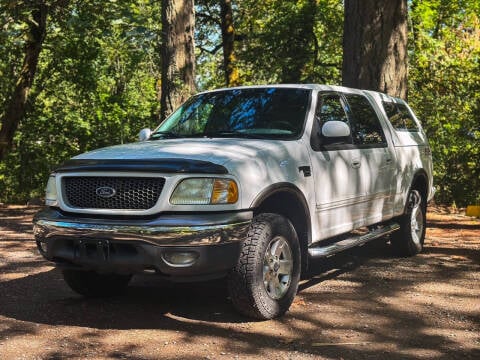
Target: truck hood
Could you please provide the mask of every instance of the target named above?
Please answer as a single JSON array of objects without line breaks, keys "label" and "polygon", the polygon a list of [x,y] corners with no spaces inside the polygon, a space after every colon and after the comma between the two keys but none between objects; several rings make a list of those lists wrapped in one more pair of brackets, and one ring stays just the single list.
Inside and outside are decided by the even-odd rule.
[{"label": "truck hood", "polygon": [[260,152],[270,147],[274,146],[275,141],[271,141],[250,139],[215,139],[204,138],[200,139],[171,139],[133,143],[108,147],[99,149],[79,155],[72,159],[76,160],[142,160],[149,159],[153,160],[170,159],[187,159],[204,161],[208,161],[217,164],[222,165],[229,161],[239,161],[253,159],[258,156]]}]

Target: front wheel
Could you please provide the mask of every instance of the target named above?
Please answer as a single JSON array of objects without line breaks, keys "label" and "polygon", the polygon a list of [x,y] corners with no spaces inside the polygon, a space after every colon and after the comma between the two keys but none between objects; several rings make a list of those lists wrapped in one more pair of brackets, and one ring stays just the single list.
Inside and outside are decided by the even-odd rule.
[{"label": "front wheel", "polygon": [[399,218],[400,230],[391,235],[391,244],[396,254],[402,256],[412,256],[417,254],[422,251],[425,236],[426,226],[426,203],[419,190],[414,189],[409,192],[407,200],[407,206],[405,214]]},{"label": "front wheel", "polygon": [[122,293],[126,288],[131,278],[131,275],[107,274],[102,274],[92,271],[84,271],[78,270],[66,269],[62,272],[65,281],[71,289],[80,294],[87,297],[104,297],[118,295]]},{"label": "front wheel", "polygon": [[245,241],[237,264],[228,277],[228,287],[230,296],[234,306],[239,312],[247,316],[262,320],[271,319],[284,314],[289,308],[297,292],[300,275],[301,262],[299,241],[295,230],[290,221],[281,215],[265,213],[258,216],[254,219]]}]

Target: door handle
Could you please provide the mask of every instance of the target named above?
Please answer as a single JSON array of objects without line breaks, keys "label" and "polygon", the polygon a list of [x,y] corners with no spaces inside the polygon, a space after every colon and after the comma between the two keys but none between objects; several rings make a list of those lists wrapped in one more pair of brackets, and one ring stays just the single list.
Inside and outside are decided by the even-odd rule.
[{"label": "door handle", "polygon": [[360,160],[353,160],[351,164],[351,167],[357,169],[355,168],[360,168],[361,164]]},{"label": "door handle", "polygon": [[386,160],[386,164],[389,165],[392,163],[392,158],[387,158]]}]

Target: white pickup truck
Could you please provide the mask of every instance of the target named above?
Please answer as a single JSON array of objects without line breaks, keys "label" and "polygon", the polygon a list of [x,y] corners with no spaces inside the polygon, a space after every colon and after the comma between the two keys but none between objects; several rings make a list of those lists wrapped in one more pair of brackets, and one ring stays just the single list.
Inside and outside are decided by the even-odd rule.
[{"label": "white pickup truck", "polygon": [[34,232],[39,250],[44,257],[62,268],[64,279],[73,290],[85,296],[106,296],[122,292],[134,274],[151,273],[176,281],[206,280],[226,276],[233,305],[243,314],[260,319],[268,319],[284,314],[289,308],[297,291],[301,273],[307,270],[310,258],[324,257],[388,234],[391,245],[399,255],[408,256],[421,252],[425,234],[427,202],[433,197],[431,151],[420,123],[405,101],[381,93],[326,85],[275,85],[231,88],[205,92],[192,97],[154,130],[143,129],[138,143],[107,147],[79,155],[66,162],[51,174],[46,189],[46,208],[34,217]]}]

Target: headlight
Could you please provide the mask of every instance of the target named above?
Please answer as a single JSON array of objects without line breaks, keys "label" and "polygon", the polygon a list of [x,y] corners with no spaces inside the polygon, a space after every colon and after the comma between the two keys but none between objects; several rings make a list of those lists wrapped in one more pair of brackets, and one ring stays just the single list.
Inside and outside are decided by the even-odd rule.
[{"label": "headlight", "polygon": [[232,204],[238,201],[238,187],[235,181],[230,179],[210,178],[192,178],[190,179],[186,179],[180,182],[175,189],[170,199],[170,203],[176,205],[195,205],[218,204]]},{"label": "headlight", "polygon": [[48,206],[56,206],[58,205],[57,200],[57,195],[56,180],[55,175],[50,175],[46,188],[45,200],[45,204]]}]

